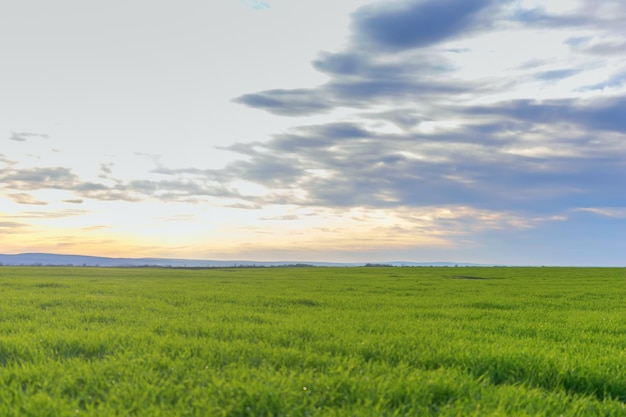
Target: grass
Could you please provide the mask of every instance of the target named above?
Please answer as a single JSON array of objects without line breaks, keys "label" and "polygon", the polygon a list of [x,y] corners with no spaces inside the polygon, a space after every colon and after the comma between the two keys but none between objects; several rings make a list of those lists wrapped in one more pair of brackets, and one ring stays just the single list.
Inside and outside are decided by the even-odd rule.
[{"label": "grass", "polygon": [[330,268],[197,270],[66,268],[2,268],[0,275],[0,416],[277,416],[626,416],[626,273],[620,268]]}]

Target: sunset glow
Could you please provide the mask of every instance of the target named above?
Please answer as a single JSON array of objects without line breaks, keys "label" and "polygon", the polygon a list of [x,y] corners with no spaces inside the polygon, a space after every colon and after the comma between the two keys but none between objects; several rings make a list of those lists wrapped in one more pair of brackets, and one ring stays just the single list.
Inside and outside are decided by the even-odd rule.
[{"label": "sunset glow", "polygon": [[4,55],[0,84],[0,253],[42,252],[104,256],[276,261],[442,261],[542,265],[623,265],[626,252],[626,34],[626,2],[607,0],[600,7],[591,0],[508,1],[450,0],[295,2],[290,0],[199,2],[110,1],[94,3],[69,0],[36,2],[6,2],[0,8],[0,45]]}]

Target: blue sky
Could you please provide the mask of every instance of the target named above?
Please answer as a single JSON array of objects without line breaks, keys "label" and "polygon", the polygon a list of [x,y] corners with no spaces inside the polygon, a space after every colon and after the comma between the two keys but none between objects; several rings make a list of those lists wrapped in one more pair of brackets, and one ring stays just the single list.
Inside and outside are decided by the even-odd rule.
[{"label": "blue sky", "polygon": [[5,60],[0,75],[0,144],[0,253],[45,252],[113,256],[312,261],[440,261],[542,265],[624,265],[626,250],[626,37],[626,4],[622,1],[457,0],[304,2],[289,0],[200,2],[195,0],[86,3],[77,0],[7,2],[0,6],[0,46]]}]

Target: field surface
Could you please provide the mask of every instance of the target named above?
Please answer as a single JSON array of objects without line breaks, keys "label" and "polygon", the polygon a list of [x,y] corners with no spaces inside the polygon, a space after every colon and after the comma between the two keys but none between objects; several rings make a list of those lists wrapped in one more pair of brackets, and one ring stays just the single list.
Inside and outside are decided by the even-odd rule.
[{"label": "field surface", "polygon": [[626,274],[623,268],[287,268],[208,270],[1,267],[0,280],[0,416],[556,416],[626,416]]}]

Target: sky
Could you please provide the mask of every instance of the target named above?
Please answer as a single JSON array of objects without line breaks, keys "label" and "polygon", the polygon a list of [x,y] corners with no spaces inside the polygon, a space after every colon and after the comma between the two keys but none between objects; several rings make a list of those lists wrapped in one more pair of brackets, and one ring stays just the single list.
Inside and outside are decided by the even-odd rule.
[{"label": "sky", "polygon": [[533,265],[625,266],[626,260],[626,7],[624,0],[213,0],[109,0],[105,2],[29,0],[0,2],[0,253],[43,252],[105,256],[274,261],[333,261],[337,262],[438,261]]}]

